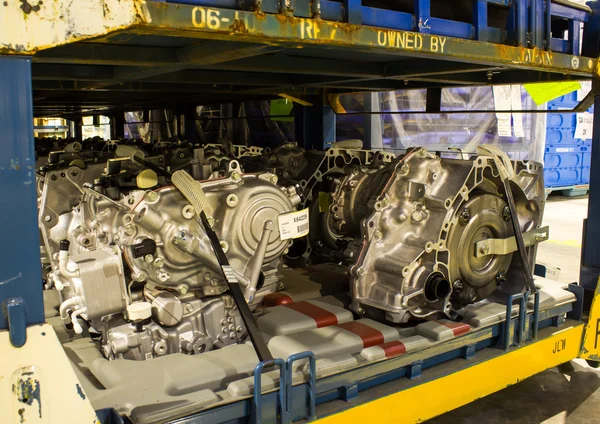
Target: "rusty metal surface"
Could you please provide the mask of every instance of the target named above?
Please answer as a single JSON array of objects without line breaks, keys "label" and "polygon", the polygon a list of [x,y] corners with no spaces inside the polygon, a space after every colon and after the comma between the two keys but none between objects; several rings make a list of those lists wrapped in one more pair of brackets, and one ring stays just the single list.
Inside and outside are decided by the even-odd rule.
[{"label": "rusty metal surface", "polygon": [[78,0],[6,0],[0,3],[0,54],[31,54],[40,50],[105,34],[137,24],[149,21],[150,16],[147,12],[146,3],[140,0],[98,0],[94,1]]},{"label": "rusty metal surface", "polygon": [[505,84],[592,78],[600,75],[597,59],[428,34],[375,28],[317,19],[305,19],[282,14],[271,14],[140,0],[55,0],[34,4],[24,0],[6,0],[7,6],[0,5],[0,21],[0,54],[33,54],[33,81],[35,114],[39,116],[67,116],[69,110],[76,115],[85,109],[94,113],[145,108],[167,108],[211,102],[255,100],[274,97],[282,93],[302,99],[315,95],[368,91],[379,91],[464,85]]},{"label": "rusty metal surface", "polygon": [[164,3],[148,3],[148,11],[151,17],[145,29],[171,35],[180,35],[188,37],[213,38],[269,42],[295,43],[298,49],[305,45],[340,46],[351,47],[356,50],[378,51],[393,56],[427,57],[484,64],[500,64],[512,68],[528,68],[588,76],[596,72],[597,60],[540,50],[474,41],[442,36],[376,28],[329,21],[299,18],[283,15],[266,14]]}]

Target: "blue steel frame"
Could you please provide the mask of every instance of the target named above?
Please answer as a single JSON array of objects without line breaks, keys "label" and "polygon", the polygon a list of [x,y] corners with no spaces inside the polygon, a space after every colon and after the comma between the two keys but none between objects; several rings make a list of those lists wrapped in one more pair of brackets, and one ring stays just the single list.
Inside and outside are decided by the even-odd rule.
[{"label": "blue steel frame", "polygon": [[2,250],[2,267],[0,267],[0,299],[2,312],[0,314],[0,330],[9,328],[12,345],[19,347],[26,343],[26,326],[44,322],[44,314],[40,265],[39,232],[37,224],[37,200],[36,191],[31,68],[31,59],[27,57],[0,56],[0,122],[2,146],[2,153],[0,157],[0,198],[2,202],[2,218],[0,222],[0,229],[4,242]]},{"label": "blue steel frame", "polygon": [[[418,32],[424,34],[430,34],[497,43],[514,44],[520,46],[534,46],[543,50],[549,50],[580,55],[580,39],[579,24],[588,21],[588,13],[578,8],[555,3],[550,0],[473,0],[473,14],[471,22],[461,22],[431,16],[431,0],[413,0],[413,13],[366,6],[359,0],[343,0],[343,2],[328,0],[297,0],[286,2],[275,0],[243,0],[242,9],[270,13],[282,13],[304,18],[319,17],[324,20],[345,22],[351,24]],[[506,28],[497,28],[488,26],[488,5],[504,7],[509,8],[509,16]],[[210,7],[235,9],[240,6],[236,0],[165,0],[169,3],[177,3]],[[568,20],[568,39],[552,38],[551,29],[551,17],[561,18]]]}]

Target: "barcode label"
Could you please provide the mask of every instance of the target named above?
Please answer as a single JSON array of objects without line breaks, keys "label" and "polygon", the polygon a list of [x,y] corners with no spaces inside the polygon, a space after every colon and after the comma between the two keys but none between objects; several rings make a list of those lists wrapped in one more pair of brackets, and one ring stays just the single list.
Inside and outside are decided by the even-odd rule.
[{"label": "barcode label", "polygon": [[280,235],[280,239],[284,240],[302,237],[307,235],[309,232],[309,210],[307,208],[302,210],[279,215],[278,219],[278,223]]}]

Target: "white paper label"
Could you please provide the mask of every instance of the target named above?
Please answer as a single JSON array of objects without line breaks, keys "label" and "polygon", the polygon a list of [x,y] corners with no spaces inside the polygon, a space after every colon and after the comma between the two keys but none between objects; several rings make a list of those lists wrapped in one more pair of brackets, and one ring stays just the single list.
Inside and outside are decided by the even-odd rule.
[{"label": "white paper label", "polygon": [[558,153],[564,153],[573,152],[576,150],[573,148],[557,148],[554,150]]},{"label": "white paper label", "polygon": [[284,240],[302,237],[309,233],[309,209],[307,208],[300,211],[292,212],[279,215],[278,220],[279,231],[281,240]]},{"label": "white paper label", "polygon": [[[493,86],[494,104],[496,110],[511,110],[511,86]],[[511,127],[511,113],[496,113],[498,134],[500,136],[512,136]]]},{"label": "white paper label", "polygon": [[591,90],[592,88],[592,82],[590,81],[580,81],[581,87],[581,89],[577,90],[577,101],[582,101]]},{"label": "white paper label", "polygon": [[[522,111],[521,87],[520,85],[511,85],[511,109],[515,111]],[[512,113],[513,127],[513,132],[515,137],[524,137],[523,117],[523,113]]]},{"label": "white paper label", "polygon": [[592,139],[593,118],[593,114],[585,112],[583,113],[577,113],[577,121],[576,125],[574,139]]}]

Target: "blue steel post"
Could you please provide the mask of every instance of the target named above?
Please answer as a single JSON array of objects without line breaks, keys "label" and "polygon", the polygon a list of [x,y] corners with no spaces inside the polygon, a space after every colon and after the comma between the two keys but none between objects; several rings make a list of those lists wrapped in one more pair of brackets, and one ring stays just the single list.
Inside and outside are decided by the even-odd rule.
[{"label": "blue steel post", "polygon": [[591,163],[589,187],[588,216],[585,222],[584,227],[582,250],[582,268],[580,280],[581,285],[589,292],[593,292],[596,286],[598,277],[600,274],[600,170],[600,80],[593,80],[593,92],[595,96],[594,105],[594,118],[592,140]]},{"label": "blue steel post", "polygon": [[33,324],[43,323],[44,319],[41,272],[35,172],[31,67],[31,58],[25,57],[0,56],[0,141],[3,150],[0,156],[0,198],[2,202],[0,225],[0,233],[4,239],[0,267],[0,302],[2,309],[0,316],[0,330],[9,329],[12,344],[20,348],[26,341],[25,326]]},{"label": "blue steel post", "polygon": [[414,6],[415,8],[415,20],[416,26],[415,30],[422,33],[431,33],[430,16],[431,15],[430,8],[430,0],[415,0]]},{"label": "blue steel post", "polygon": [[476,33],[475,35],[475,39],[481,41],[488,41],[488,24],[487,13],[488,15],[487,4],[488,6],[487,0],[475,0],[473,8],[473,15],[474,25]]}]

